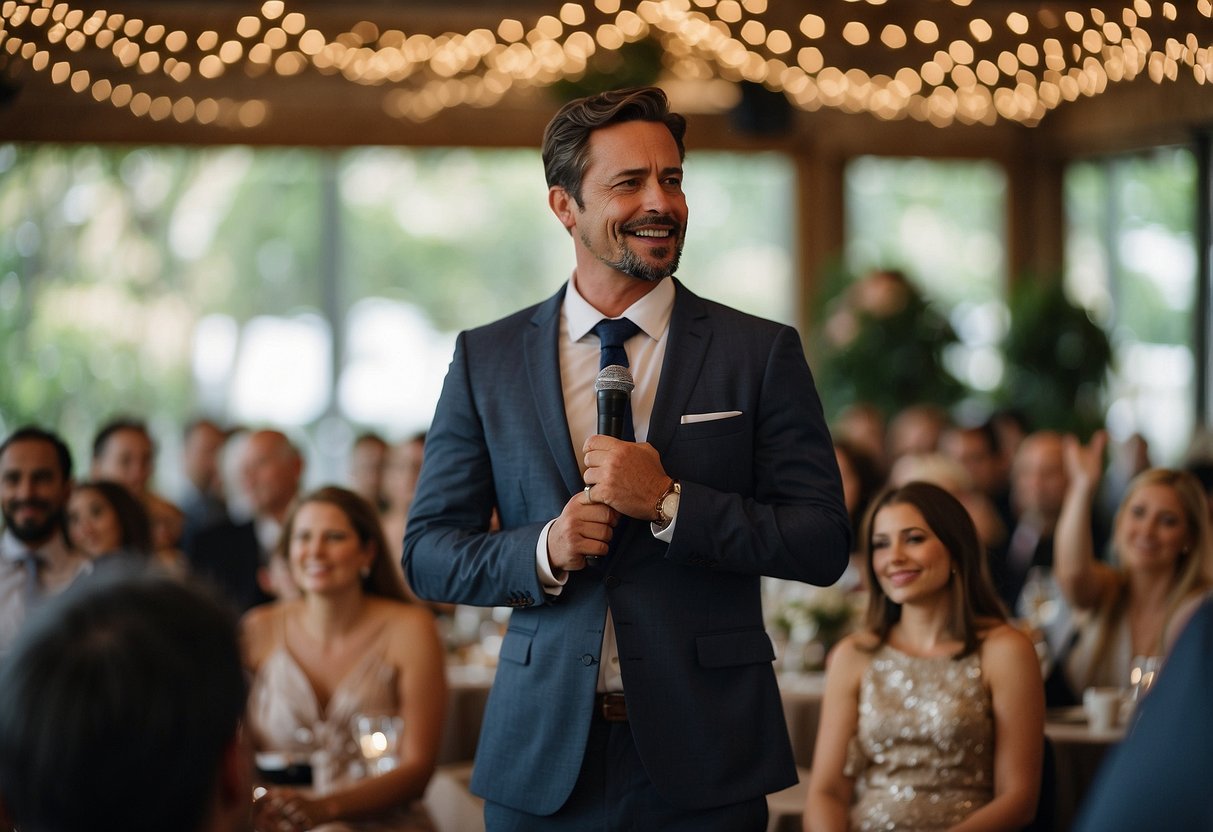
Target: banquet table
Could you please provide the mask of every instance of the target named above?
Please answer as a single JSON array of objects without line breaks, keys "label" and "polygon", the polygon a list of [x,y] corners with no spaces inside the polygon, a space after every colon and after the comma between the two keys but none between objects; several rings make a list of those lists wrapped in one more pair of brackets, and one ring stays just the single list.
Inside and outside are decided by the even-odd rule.
[{"label": "banquet table", "polygon": [[1046,718],[1045,735],[1052,749],[1054,764],[1054,808],[1055,828],[1061,832],[1070,828],[1107,752],[1124,737],[1125,727],[1118,725],[1104,731],[1095,731],[1088,725],[1082,707],[1051,710]]},{"label": "banquet table", "polygon": [[[448,828],[463,832],[470,818],[478,817],[481,805],[466,789],[494,670],[490,667],[451,664],[447,667],[448,697],[447,724],[440,753],[440,768],[431,787],[430,801],[437,813],[460,820]],[[1053,752],[1053,794],[1055,830],[1068,830],[1108,750],[1123,738],[1125,728],[1118,726],[1106,732],[1091,731],[1080,708],[1049,712],[1045,733]],[[798,829],[820,716],[825,674],[817,672],[784,673],[778,678],[784,713],[801,783],[769,797],[771,832]]]}]

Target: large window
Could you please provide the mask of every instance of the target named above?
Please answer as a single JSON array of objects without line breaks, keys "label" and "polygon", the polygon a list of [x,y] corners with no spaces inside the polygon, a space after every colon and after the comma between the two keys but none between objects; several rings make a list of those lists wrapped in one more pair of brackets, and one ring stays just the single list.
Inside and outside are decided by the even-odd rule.
[{"label": "large window", "polygon": [[1006,330],[1007,257],[1005,240],[1006,182],[1004,170],[994,162],[911,158],[859,157],[849,163],[846,172],[846,271],[855,278],[877,269],[900,269],[950,321],[960,341],[946,356],[951,373],[980,396],[995,389],[1002,379],[998,345]]},{"label": "large window", "polygon": [[[60,430],[82,454],[99,424],[114,413],[146,416],[164,449],[159,470],[171,480],[177,429],[191,413],[203,412],[228,422],[277,425],[289,429],[308,451],[310,480],[338,477],[349,440],[362,427],[401,437],[428,424],[458,329],[479,325],[549,296],[573,270],[572,246],[550,211],[537,151],[371,148],[346,151],[151,148],[111,149],[0,145],[0,335],[7,370],[0,388],[0,434],[28,420]],[[687,244],[679,274],[694,291],[768,317],[794,322],[793,166],[778,154],[742,155],[704,152],[688,156],[686,188],[691,210]]]},{"label": "large window", "polygon": [[1191,150],[1168,147],[1146,154],[1082,162],[1069,166],[1065,181],[1067,228],[1066,287],[1112,335],[1115,356],[1107,419],[1109,431],[1119,440],[1138,432],[1147,438],[1155,464],[1173,464],[1182,458],[1193,432],[1195,360],[1192,349],[1197,272],[1195,232],[1197,165]]}]

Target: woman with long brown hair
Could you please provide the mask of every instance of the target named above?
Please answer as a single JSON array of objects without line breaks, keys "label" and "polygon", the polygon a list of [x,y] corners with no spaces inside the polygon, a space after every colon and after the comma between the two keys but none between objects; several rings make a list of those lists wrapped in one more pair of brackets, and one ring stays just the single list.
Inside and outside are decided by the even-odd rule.
[{"label": "woman with long brown hair", "polygon": [[1036,809],[1042,764],[1044,703],[1039,664],[1030,640],[1007,623],[1006,614],[993,587],[974,523],[962,504],[941,487],[913,481],[876,497],[865,519],[861,542],[867,554],[870,594],[864,629],[844,639],[831,655],[804,819],[805,832],[882,829],[1014,830],[1028,824]]}]

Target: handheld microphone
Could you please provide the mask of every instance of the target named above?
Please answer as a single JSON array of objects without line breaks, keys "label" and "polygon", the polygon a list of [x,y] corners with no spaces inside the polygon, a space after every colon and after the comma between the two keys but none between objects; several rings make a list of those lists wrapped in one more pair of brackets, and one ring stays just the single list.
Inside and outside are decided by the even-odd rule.
[{"label": "handheld microphone", "polygon": [[598,414],[597,433],[622,439],[625,431],[624,427],[630,395],[635,386],[630,370],[620,365],[609,365],[600,371],[594,385],[597,396],[597,410]]}]

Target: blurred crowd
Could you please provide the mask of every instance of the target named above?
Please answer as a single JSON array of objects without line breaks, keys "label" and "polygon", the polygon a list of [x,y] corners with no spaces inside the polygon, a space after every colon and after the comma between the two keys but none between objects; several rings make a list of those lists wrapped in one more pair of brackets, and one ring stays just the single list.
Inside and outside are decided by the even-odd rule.
[{"label": "blurred crowd", "polygon": [[[156,443],[145,422],[124,417],[98,429],[87,465],[78,472],[62,437],[33,425],[17,429],[0,442],[0,672],[12,719],[0,720],[0,828],[91,828],[57,824],[73,812],[60,804],[109,807],[106,828],[141,829],[188,828],[163,819],[185,807],[229,830],[256,782],[255,829],[431,830],[420,801],[437,762],[446,709],[445,650],[433,610],[408,592],[399,566],[403,527],[420,465],[423,436],[393,445],[374,435],[359,436],[350,450],[348,482],[303,491],[305,459],[286,433],[274,429],[230,430],[203,418],[187,425],[181,443],[185,488],[171,497],[155,490]],[[155,770],[160,745],[128,742],[143,718],[152,728],[199,722],[190,747],[193,769],[179,774],[195,783],[197,793],[173,793],[174,807],[147,807],[145,795],[187,761],[166,752]],[[227,672],[215,663],[239,649],[241,672],[202,686],[194,679]],[[97,778],[92,768],[122,753],[130,777]],[[41,768],[23,765],[42,760],[48,731],[66,751]],[[156,703],[151,691],[190,688]],[[238,702],[243,729],[232,722],[231,701]],[[193,689],[224,698],[200,702]],[[91,692],[87,705],[76,700],[86,686]],[[63,789],[71,799],[50,800]]]}]

